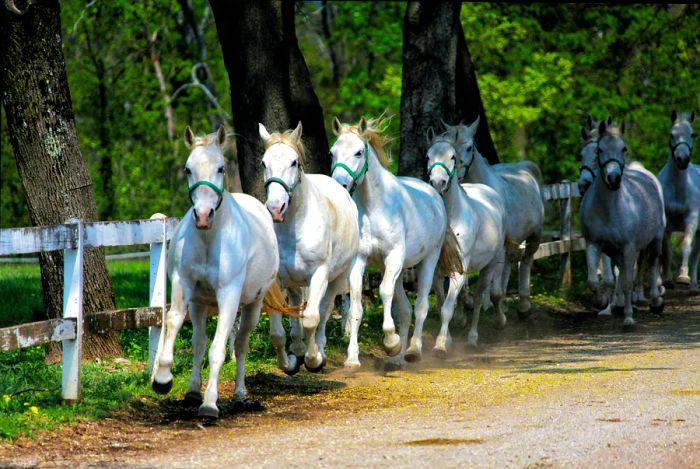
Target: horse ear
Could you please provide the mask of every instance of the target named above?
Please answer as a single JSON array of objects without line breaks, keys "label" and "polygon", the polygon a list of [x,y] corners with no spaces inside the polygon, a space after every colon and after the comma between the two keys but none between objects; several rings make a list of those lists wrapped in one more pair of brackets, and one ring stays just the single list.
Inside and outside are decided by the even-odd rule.
[{"label": "horse ear", "polygon": [[451,126],[445,122],[442,118],[440,118],[440,122],[442,126],[443,130],[447,131],[449,130]]},{"label": "horse ear", "polygon": [[689,122],[692,124],[694,122],[695,118],[695,113],[696,112],[692,111],[689,118]]},{"label": "horse ear", "polygon": [[339,136],[341,132],[342,126],[341,122],[339,120],[336,115],[333,120],[332,124],[332,128],[333,132],[336,136]]},{"label": "horse ear", "polygon": [[599,138],[603,136],[606,132],[607,126],[607,120],[603,120],[605,121],[601,121],[598,128]]},{"label": "horse ear", "polygon": [[670,116],[671,118],[672,123],[676,123],[675,122],[677,118],[677,111],[674,109],[673,109]]},{"label": "horse ear", "polygon": [[187,148],[191,150],[193,148],[195,140],[195,136],[190,126],[186,126],[184,133],[184,142]]},{"label": "horse ear", "polygon": [[620,128],[620,133],[623,134],[625,133],[625,126],[626,128],[625,123],[623,119],[623,123],[622,121]]},{"label": "horse ear", "polygon": [[607,116],[609,117],[606,120],[606,125],[608,126],[612,125],[613,121],[611,116]]},{"label": "horse ear", "polygon": [[297,126],[291,135],[291,138],[296,142],[300,141],[302,134],[302,123],[303,122],[299,121]]},{"label": "horse ear", "polygon": [[217,143],[220,148],[223,148],[226,142],[227,138],[226,130],[224,126],[220,125],[217,132]]},{"label": "horse ear", "polygon": [[361,136],[362,135],[367,131],[367,122],[363,115],[360,120],[358,126],[358,130]]},{"label": "horse ear", "polygon": [[587,115],[587,123],[588,129],[594,128],[593,127],[594,121],[591,115]]},{"label": "horse ear", "polygon": [[[587,140],[588,138],[588,130],[585,128],[581,128],[581,136],[583,140]],[[590,122],[589,124],[589,128],[591,126]]]},{"label": "horse ear", "polygon": [[428,127],[427,131],[426,132],[426,138],[428,145],[430,145],[435,135],[434,131],[432,127]]},{"label": "horse ear", "polygon": [[477,130],[478,130],[478,126],[480,121],[480,115],[478,115],[476,119],[469,127],[469,129],[472,135],[475,135]]},{"label": "horse ear", "polygon": [[259,134],[261,138],[263,141],[267,141],[270,137],[270,135],[265,126],[261,123],[259,123]]}]

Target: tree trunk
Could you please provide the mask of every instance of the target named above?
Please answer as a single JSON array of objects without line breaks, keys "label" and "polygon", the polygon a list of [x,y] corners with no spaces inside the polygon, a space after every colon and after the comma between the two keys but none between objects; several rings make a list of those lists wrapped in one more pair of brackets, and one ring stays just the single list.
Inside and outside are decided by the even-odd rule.
[{"label": "tree trunk", "polygon": [[[58,0],[38,0],[21,16],[0,7],[0,39],[3,46],[0,52],[0,82],[2,86],[2,102],[5,109],[10,137],[29,208],[33,225],[47,225],[63,223],[70,217],[79,217],[86,221],[95,220],[97,214],[91,179],[79,148],[61,45],[60,10]],[[107,273],[104,255],[101,250],[90,249],[85,252],[85,273],[84,307],[86,313],[115,308],[110,278]],[[63,252],[57,251],[40,254],[40,260],[46,317],[53,318],[62,316],[63,278]],[[103,336],[87,336],[83,351],[86,358],[121,353],[116,333]]]},{"label": "tree trunk", "polygon": [[426,174],[425,155],[427,148],[426,133],[429,127],[439,130],[440,118],[449,123],[472,122],[478,114],[482,116],[480,128],[475,141],[483,155],[492,162],[498,162],[488,129],[472,63],[459,19],[460,2],[439,2],[415,1],[408,3],[404,20],[403,41],[403,63],[401,109],[399,173],[425,179]]},{"label": "tree trunk", "polygon": [[238,2],[231,2],[224,0],[211,0],[211,4],[229,78],[240,175],[243,190],[263,200],[261,161],[264,150],[258,131],[258,123],[262,123],[271,131],[282,131],[296,127],[299,120],[303,122],[303,142],[307,150],[305,168],[307,172],[329,174],[330,162],[327,157],[328,145],[321,106],[311,84],[309,72],[297,43],[294,21],[294,2],[283,2],[272,0],[246,0]]}]

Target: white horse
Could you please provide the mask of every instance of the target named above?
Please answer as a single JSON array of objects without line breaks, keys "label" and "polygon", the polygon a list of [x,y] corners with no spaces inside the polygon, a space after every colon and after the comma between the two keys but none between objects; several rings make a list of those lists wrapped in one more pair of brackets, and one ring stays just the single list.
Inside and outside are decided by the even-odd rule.
[{"label": "white horse", "polygon": [[[302,356],[307,369],[312,372],[319,372],[326,363],[324,348],[326,342],[325,327],[337,294],[345,288],[359,246],[358,211],[350,195],[332,178],[319,174],[307,174],[302,170],[304,150],[301,140],[302,126],[301,121],[295,130],[282,133],[269,133],[263,124],[259,124],[259,133],[264,142],[266,150],[262,159],[267,197],[266,205],[275,222],[274,229],[278,241],[280,257],[279,280],[282,287],[288,289],[291,304],[300,304],[300,287],[308,286],[308,301],[300,321],[308,341],[308,348],[304,346],[299,320],[292,319],[292,343],[290,355],[285,352],[286,336],[280,314],[270,314],[270,335],[277,353],[279,367],[288,374],[294,374],[299,370]],[[361,309],[361,277],[359,283],[351,285],[351,307]]]},{"label": "white horse", "polygon": [[[458,147],[465,169],[464,182],[485,184],[496,190],[503,198],[506,211],[506,248],[509,262],[504,267],[502,277],[502,290],[506,292],[511,269],[510,262],[519,262],[519,292],[518,313],[520,317],[526,317],[531,310],[530,295],[530,275],[535,253],[539,247],[544,219],[544,206],[539,183],[540,171],[536,164],[530,161],[489,165],[477,149],[473,138],[480,122],[478,117],[471,125],[463,125],[451,126],[443,123]],[[525,251],[521,254],[520,243],[526,241]],[[472,161],[470,167],[465,166]]]},{"label": "white horse", "polygon": [[[242,308],[240,324],[235,343],[236,367],[235,399],[245,400],[247,395],[245,384],[245,358],[249,343],[249,335],[258,321],[263,301],[277,274],[279,259],[277,244],[270,214],[258,200],[246,194],[232,194],[224,191],[224,158],[222,152],[226,139],[226,134],[222,125],[217,132],[203,137],[195,137],[190,127],[185,128],[184,142],[191,152],[185,166],[192,206],[183,217],[170,242],[168,261],[168,272],[171,282],[171,305],[163,331],[164,336],[155,361],[152,379],[152,388],[163,395],[172,389],[173,346],[176,336],[188,311],[193,325],[193,367],[185,400],[191,403],[201,403],[198,413],[200,417],[217,418],[219,414],[217,406],[219,372],[225,358],[225,347],[240,305]],[[201,367],[207,341],[205,329],[208,305],[218,305],[218,316],[216,332],[209,351],[210,374],[203,400],[201,393]]]},{"label": "white horse", "polygon": [[663,189],[664,200],[667,222],[665,238],[664,261],[665,286],[673,288],[671,263],[672,255],[671,235],[673,231],[682,231],[681,251],[682,257],[679,275],[676,279],[677,283],[690,284],[691,290],[698,290],[697,275],[697,255],[693,258],[692,271],[689,271],[689,260],[693,243],[697,233],[700,215],[700,167],[691,163],[691,156],[694,134],[692,124],[695,118],[695,113],[688,114],[679,113],[673,110],[671,114],[672,126],[670,133],[670,148],[668,160],[660,172],[658,177]]},{"label": "white horse", "polygon": [[610,119],[599,124],[597,149],[598,169],[597,176],[581,201],[580,210],[583,233],[587,243],[586,252],[589,285],[594,292],[598,291],[599,284],[596,270],[602,253],[610,256],[620,270],[621,286],[625,300],[624,312],[625,316],[624,327],[634,326],[632,300],[635,261],[640,265],[645,257],[650,267],[651,281],[651,310],[656,313],[663,311],[663,299],[660,294],[659,283],[659,259],[666,222],[664,212],[663,198],[658,182],[653,174],[639,167],[635,170],[624,170],[627,148],[623,139],[624,126],[611,126]]},{"label": "white horse", "polygon": [[[450,277],[447,295],[441,307],[442,326],[433,351],[437,356],[444,357],[450,344],[449,323],[453,316],[456,300],[467,278],[467,273],[480,272],[475,293],[471,328],[468,334],[468,343],[473,346],[477,346],[478,334],[478,322],[485,291],[490,290],[491,300],[495,307],[498,322],[501,327],[505,325],[506,318],[502,310],[503,292],[501,288],[501,276],[505,261],[505,208],[502,197],[491,187],[481,184],[466,184],[460,185],[456,176],[460,172],[461,159],[456,146],[457,140],[449,139],[449,133],[436,137],[429,128],[427,157],[428,163],[428,175],[430,183],[442,195],[447,212],[449,225],[459,241],[464,274],[454,274]],[[467,170],[473,161],[473,154],[466,164]],[[434,289],[442,290],[441,280]]]},{"label": "white horse", "polygon": [[[377,120],[366,120],[362,117],[357,125],[341,124],[336,117],[333,122],[333,131],[338,138],[330,150],[333,178],[353,194],[359,213],[360,245],[357,260],[351,272],[351,280],[361,280],[366,264],[385,268],[379,290],[383,305],[384,348],[389,356],[398,356],[397,362],[420,360],[422,352],[422,327],[428,311],[428,296],[436,266],[439,260],[446,275],[461,270],[459,249],[453,233],[449,228],[445,206],[440,196],[429,184],[414,178],[395,176],[386,169],[388,160],[383,149],[383,142]],[[402,280],[403,268],[417,267],[417,296],[415,306],[415,329],[408,348],[407,341],[411,315],[411,306],[404,290]],[[360,307],[350,307],[351,329],[346,366],[359,366],[357,337],[362,315]],[[400,336],[396,334],[391,312],[394,295],[396,295],[399,316]]]}]

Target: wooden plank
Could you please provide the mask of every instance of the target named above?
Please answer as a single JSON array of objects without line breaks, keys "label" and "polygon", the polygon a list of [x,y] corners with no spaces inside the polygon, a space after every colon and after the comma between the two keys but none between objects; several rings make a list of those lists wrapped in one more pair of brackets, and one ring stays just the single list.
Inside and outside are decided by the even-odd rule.
[{"label": "wooden plank", "polygon": [[110,310],[88,315],[84,317],[86,331],[94,334],[103,334],[108,331],[115,330],[115,331],[137,329],[153,326],[160,326],[162,321],[162,308],[158,307],[140,307],[136,308],[129,308],[118,310]]},{"label": "wooden plank", "polygon": [[0,351],[4,352],[11,350],[29,347],[54,341],[59,341],[76,338],[76,319],[55,319],[23,324],[0,329]]},{"label": "wooden plank", "polygon": [[578,251],[585,250],[585,239],[581,238],[578,238],[573,240],[559,241],[555,241],[541,244],[534,255],[534,259],[538,259],[551,256],[564,254],[569,252],[569,246],[571,243],[571,251]]},{"label": "wooden plank", "polygon": [[563,181],[562,183],[549,184],[542,187],[542,193],[545,200],[551,200],[566,199],[570,197],[579,197],[581,196],[576,182]]},{"label": "wooden plank", "polygon": [[[85,224],[85,230],[86,246],[92,247],[107,246],[117,246],[147,244],[161,242],[163,238],[163,220],[154,219],[152,220],[135,220],[112,222],[97,222]],[[172,227],[171,234],[177,224],[171,222],[168,225]]]},{"label": "wooden plank", "polygon": [[80,397],[80,368],[82,355],[84,274],[84,228],[81,220],[71,219],[70,223],[75,223],[77,234],[77,246],[73,248],[64,250],[63,318],[74,318],[76,322],[76,333],[74,339],[66,339],[62,341],[62,399],[67,402],[77,401]]},{"label": "wooden plank", "polygon": [[68,249],[74,249],[77,244],[77,232],[76,225],[72,224],[62,224],[60,225],[18,228],[0,229],[0,255],[20,254],[59,250]]}]

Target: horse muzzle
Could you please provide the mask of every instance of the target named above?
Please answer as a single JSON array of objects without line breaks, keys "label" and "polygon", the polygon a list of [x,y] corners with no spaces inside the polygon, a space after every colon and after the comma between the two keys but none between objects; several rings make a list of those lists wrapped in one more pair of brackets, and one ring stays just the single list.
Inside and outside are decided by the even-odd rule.
[{"label": "horse muzzle", "polygon": [[579,191],[582,196],[591,185],[591,181],[590,181],[586,179],[579,179],[578,184]]},{"label": "horse muzzle", "polygon": [[349,191],[352,190],[353,181],[352,178],[350,178],[344,175],[339,174],[335,174],[335,170],[332,176],[333,179],[344,188]]},{"label": "horse muzzle", "polygon": [[432,187],[438,191],[440,193],[442,193],[447,189],[448,185],[448,180],[438,177],[431,177],[429,181]]},{"label": "horse muzzle", "polygon": [[207,230],[211,229],[214,213],[214,209],[210,208],[199,210],[193,209],[193,215],[195,219],[195,225],[197,229],[202,230]]},{"label": "horse muzzle", "polygon": [[286,212],[287,207],[287,203],[283,202],[272,207],[269,205],[266,206],[271,215],[274,222],[276,223],[280,223],[284,222],[284,215]]},{"label": "horse muzzle", "polygon": [[610,190],[618,190],[620,187],[622,178],[620,173],[611,173],[605,177],[605,181],[607,186]]},{"label": "horse muzzle", "polygon": [[683,154],[679,155],[674,155],[674,161],[677,168],[681,170],[685,170],[688,169],[690,162],[690,155],[688,154]]}]

